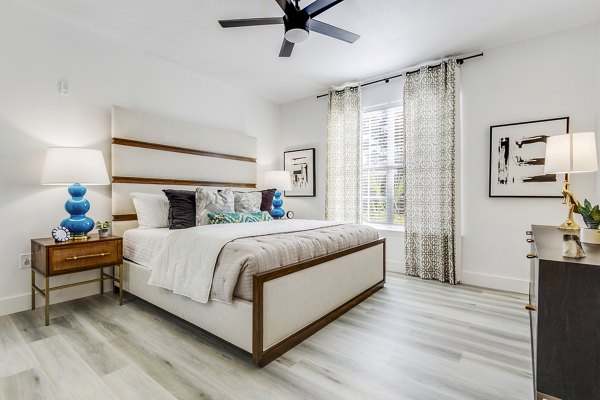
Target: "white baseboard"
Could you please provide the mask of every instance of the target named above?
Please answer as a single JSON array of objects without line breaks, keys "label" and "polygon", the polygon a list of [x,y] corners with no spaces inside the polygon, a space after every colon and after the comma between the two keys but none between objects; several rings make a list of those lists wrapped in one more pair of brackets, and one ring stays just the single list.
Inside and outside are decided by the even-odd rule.
[{"label": "white baseboard", "polygon": [[[85,297],[99,293],[99,283],[92,283],[90,284],[52,292],[50,298],[50,304],[55,304],[80,298]],[[31,308],[31,292],[27,293],[0,299],[0,316],[2,316],[32,309]],[[44,298],[36,292],[36,308],[43,307],[44,305]],[[108,292],[112,291],[112,285],[107,280],[105,283],[104,291]]]},{"label": "white baseboard", "polygon": [[527,294],[529,291],[529,281],[525,280],[507,277],[463,270],[462,272],[461,283],[476,286],[519,293]]},{"label": "white baseboard", "polygon": [[405,264],[403,261],[391,260],[387,260],[386,258],[386,271],[402,273],[404,274],[405,272]]}]

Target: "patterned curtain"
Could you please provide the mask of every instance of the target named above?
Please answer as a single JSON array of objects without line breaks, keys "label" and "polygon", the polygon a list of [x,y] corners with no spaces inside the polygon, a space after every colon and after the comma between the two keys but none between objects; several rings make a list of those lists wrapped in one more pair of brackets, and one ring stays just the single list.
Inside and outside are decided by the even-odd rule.
[{"label": "patterned curtain", "polygon": [[408,74],[406,78],[404,96],[406,163],[406,209],[405,218],[406,274],[424,279],[432,279],[456,284],[455,211],[455,166],[456,60],[452,59],[436,67],[423,67],[416,73]]},{"label": "patterned curtain", "polygon": [[329,94],[327,148],[326,197],[326,219],[329,220],[353,223],[359,223],[360,217],[360,126],[361,119],[360,96],[360,86],[348,87],[342,90],[332,90]]}]

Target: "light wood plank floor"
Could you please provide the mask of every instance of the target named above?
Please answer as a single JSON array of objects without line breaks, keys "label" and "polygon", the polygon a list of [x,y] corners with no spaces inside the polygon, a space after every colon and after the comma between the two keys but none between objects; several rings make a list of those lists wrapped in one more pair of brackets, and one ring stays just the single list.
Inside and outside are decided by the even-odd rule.
[{"label": "light wood plank floor", "polygon": [[7,399],[274,399],[394,399],[526,400],[532,398],[532,386],[528,315],[524,309],[525,296],[463,286],[455,287],[389,273],[386,287],[279,359],[262,369],[256,368],[246,353],[140,300],[131,298],[120,308],[111,295],[95,296],[55,305],[51,309],[51,326],[43,326],[43,309],[0,317],[0,399]]}]

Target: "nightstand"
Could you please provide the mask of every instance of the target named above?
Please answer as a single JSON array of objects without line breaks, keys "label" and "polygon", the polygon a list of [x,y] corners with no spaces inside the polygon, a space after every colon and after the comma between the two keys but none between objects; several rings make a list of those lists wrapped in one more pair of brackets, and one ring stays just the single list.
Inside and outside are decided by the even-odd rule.
[{"label": "nightstand", "polygon": [[[100,281],[100,294],[104,292],[103,281],[108,279],[119,283],[119,304],[123,305],[123,262],[122,251],[123,245],[122,238],[117,236],[109,236],[105,238],[100,238],[96,235],[92,235],[87,241],[72,241],[57,243],[51,238],[31,239],[32,265],[31,274],[32,300],[32,310],[35,309],[35,291],[39,292],[45,298],[45,326],[49,325],[50,292],[57,290]],[[56,276],[95,269],[100,269],[100,277],[93,279],[52,287],[50,287],[50,278]],[[41,289],[35,283],[36,272],[45,277],[45,288]],[[103,268],[118,266],[119,272],[118,278],[113,275],[106,274]]]}]

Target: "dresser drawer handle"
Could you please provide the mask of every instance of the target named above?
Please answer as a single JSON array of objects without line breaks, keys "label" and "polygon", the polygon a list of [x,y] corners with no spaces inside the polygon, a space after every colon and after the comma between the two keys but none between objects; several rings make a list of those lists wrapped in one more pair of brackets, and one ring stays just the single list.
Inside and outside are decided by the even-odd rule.
[{"label": "dresser drawer handle", "polygon": [[526,257],[529,259],[537,258],[537,255],[535,254],[528,253]]},{"label": "dresser drawer handle", "polygon": [[533,243],[534,241],[534,239],[530,238],[528,238],[526,239],[527,243]]},{"label": "dresser drawer handle", "polygon": [[535,306],[532,304],[526,304],[525,307],[526,310],[532,311],[536,311],[536,306]]},{"label": "dresser drawer handle", "polygon": [[69,261],[81,259],[91,258],[98,257],[102,257],[112,254],[109,252],[105,253],[101,253],[88,255],[79,256],[75,256],[67,257],[66,260]]},{"label": "dresser drawer handle", "polygon": [[533,235],[533,232],[529,230],[527,232],[526,230],[526,235]]}]

